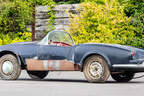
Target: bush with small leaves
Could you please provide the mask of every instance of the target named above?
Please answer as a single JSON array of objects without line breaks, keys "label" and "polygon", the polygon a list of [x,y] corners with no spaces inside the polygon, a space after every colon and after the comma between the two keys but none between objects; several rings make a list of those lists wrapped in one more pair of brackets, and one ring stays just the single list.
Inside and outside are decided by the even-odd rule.
[{"label": "bush with small leaves", "polygon": [[135,38],[135,32],[136,28],[132,25],[131,24],[131,17],[127,17],[125,13],[124,12],[124,6],[121,6],[117,0],[105,0],[104,4],[96,3],[92,2],[84,3],[81,4],[79,9],[77,10],[81,13],[79,14],[81,15],[69,14],[70,17],[74,17],[72,18],[70,18],[70,22],[68,31],[70,32],[77,44],[80,43],[90,42],[101,43],[123,44],[124,45],[136,46],[139,47],[136,42],[136,41],[134,40],[138,38]]}]

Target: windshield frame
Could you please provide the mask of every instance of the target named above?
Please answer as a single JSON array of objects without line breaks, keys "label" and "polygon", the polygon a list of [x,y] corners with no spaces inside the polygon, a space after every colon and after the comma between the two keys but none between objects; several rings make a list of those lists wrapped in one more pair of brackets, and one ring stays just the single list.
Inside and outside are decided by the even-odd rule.
[{"label": "windshield frame", "polygon": [[43,45],[48,45],[49,35],[53,32],[62,32],[68,34],[68,35],[72,41],[72,46],[76,45],[75,44],[75,43],[71,36],[68,32],[62,31],[50,31],[52,32],[48,32],[48,33],[42,40],[38,42],[38,44]]}]

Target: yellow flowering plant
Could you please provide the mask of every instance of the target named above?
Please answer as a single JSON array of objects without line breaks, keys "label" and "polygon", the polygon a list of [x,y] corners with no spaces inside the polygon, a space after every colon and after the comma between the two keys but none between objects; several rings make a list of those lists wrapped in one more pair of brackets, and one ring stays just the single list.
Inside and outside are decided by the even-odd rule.
[{"label": "yellow flowering plant", "polygon": [[16,35],[9,33],[5,34],[1,33],[0,36],[0,45],[4,45],[14,43],[21,42],[30,41],[31,39],[31,33],[29,32],[25,32],[21,33],[23,32],[19,32],[15,34]]},{"label": "yellow flowering plant", "polygon": [[69,16],[74,18],[70,18],[70,20],[69,29],[66,31],[69,31],[76,42],[76,44],[89,42],[100,43],[105,43],[120,44],[134,46],[140,47],[137,43],[135,39],[136,39],[135,30],[136,30],[134,26],[132,25],[131,24],[131,17],[127,17],[125,13],[124,12],[124,6],[120,5],[118,1],[116,0],[105,0],[104,4],[98,4],[93,2],[83,3],[79,5],[81,6],[77,9],[80,14],[73,14],[69,13]]}]

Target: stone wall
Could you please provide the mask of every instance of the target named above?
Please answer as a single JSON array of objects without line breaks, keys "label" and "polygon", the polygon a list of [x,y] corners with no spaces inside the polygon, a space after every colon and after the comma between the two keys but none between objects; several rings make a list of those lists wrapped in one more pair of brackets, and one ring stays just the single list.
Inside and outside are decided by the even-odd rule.
[{"label": "stone wall", "polygon": [[[68,11],[76,14],[77,14],[76,8],[78,7],[78,4],[61,4],[63,5],[58,5],[53,9],[56,13],[55,16],[56,16],[55,20],[55,24],[52,25],[55,26],[55,30],[66,30],[64,29],[68,28],[69,20],[68,16],[66,12],[66,10],[70,10]],[[47,6],[38,6],[36,9],[36,39],[39,40],[43,38],[45,34],[43,33],[48,30],[48,26],[47,23],[49,19],[49,16],[46,14],[48,14],[47,10]]]}]

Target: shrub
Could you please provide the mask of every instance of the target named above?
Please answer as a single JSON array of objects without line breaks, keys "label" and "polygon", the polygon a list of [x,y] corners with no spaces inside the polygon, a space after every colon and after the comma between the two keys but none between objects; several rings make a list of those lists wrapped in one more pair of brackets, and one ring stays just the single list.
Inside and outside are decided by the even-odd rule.
[{"label": "shrub", "polygon": [[0,32],[5,33],[5,34],[11,32],[23,32],[26,28],[26,24],[30,23],[31,19],[31,11],[29,5],[25,2],[20,1],[22,0],[16,0],[12,2],[6,1],[1,3],[0,6],[0,11],[1,9],[0,14]]},{"label": "shrub", "polygon": [[132,23],[135,27],[136,29],[136,33],[135,31],[136,35],[136,36],[138,40],[137,44],[138,42],[140,47],[144,47],[144,0],[127,0],[127,2],[124,2],[125,8],[125,14],[126,12],[127,16],[131,16],[132,18]]},{"label": "shrub", "polygon": [[105,43],[116,43],[121,44],[134,46],[138,46],[134,38],[135,38],[135,31],[136,29],[130,24],[131,22],[131,18],[126,16],[124,12],[124,6],[120,6],[120,5],[117,0],[111,0],[109,1],[107,0],[103,3],[105,4],[93,3],[95,2],[83,3],[81,4],[79,9],[78,10],[80,13],[80,15],[70,14],[68,15],[74,17],[70,19],[70,23],[68,31],[72,34],[73,37],[77,44],[80,43],[88,42]]},{"label": "shrub", "polygon": [[98,4],[104,4],[105,2],[105,0],[81,0],[81,2],[94,2]]},{"label": "shrub", "polygon": [[0,33],[0,45],[4,45],[14,43],[21,42],[30,41],[31,37],[31,33],[30,32],[26,32],[22,33],[23,32],[18,32],[14,35],[13,33],[8,33],[6,34]]},{"label": "shrub", "polygon": [[81,0],[53,0],[58,4],[71,4],[80,3]]},{"label": "shrub", "polygon": [[31,33],[28,33],[29,30],[25,27],[28,25],[30,25],[33,20],[34,20],[32,16],[33,9],[36,10],[33,8],[33,4],[38,5],[48,5],[48,11],[50,11],[48,15],[52,16],[50,18],[51,22],[50,21],[49,22],[50,24],[48,25],[51,25],[54,17],[54,13],[51,11],[51,8],[55,6],[55,2],[52,1],[54,0],[0,0],[0,45],[8,44],[18,42],[30,41],[30,39]]},{"label": "shrub", "polygon": [[[54,8],[56,4],[53,0],[24,0],[27,1],[31,6],[30,7],[32,8],[32,12],[34,12],[35,14],[35,7],[40,5],[45,6],[46,6],[49,8],[47,9],[48,13],[47,15],[49,16],[48,25],[49,29],[48,27],[48,31],[44,32],[46,33],[54,29],[55,29],[53,25],[55,22],[54,18],[55,20],[55,11],[52,10],[53,6]],[[31,18],[34,20],[35,20],[35,17]],[[32,21],[33,23],[36,21]],[[33,14],[34,13],[32,13],[32,14]]]}]

